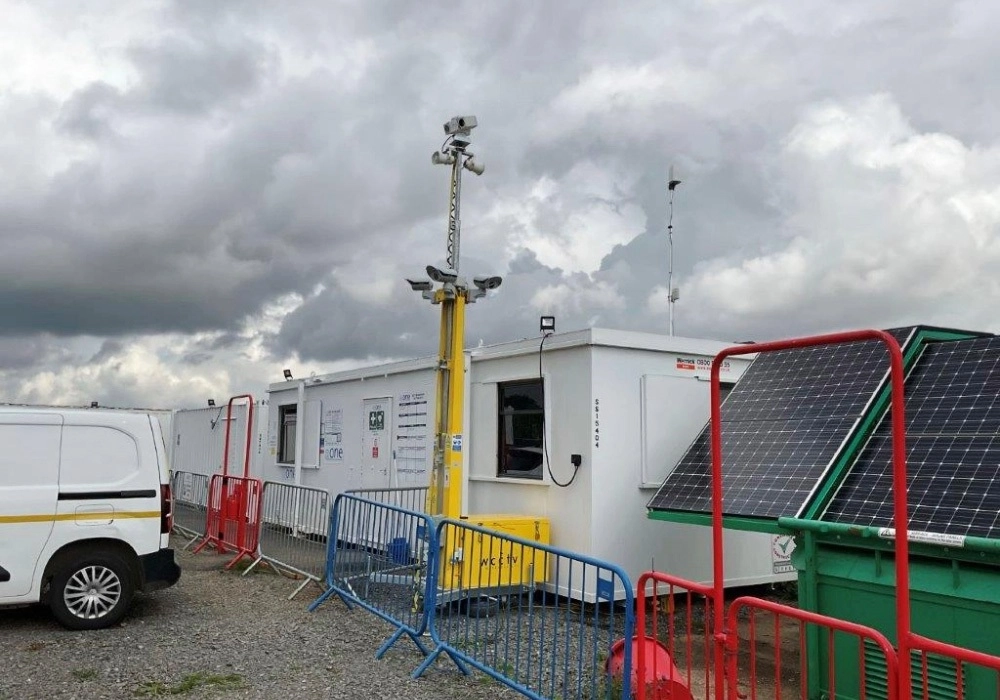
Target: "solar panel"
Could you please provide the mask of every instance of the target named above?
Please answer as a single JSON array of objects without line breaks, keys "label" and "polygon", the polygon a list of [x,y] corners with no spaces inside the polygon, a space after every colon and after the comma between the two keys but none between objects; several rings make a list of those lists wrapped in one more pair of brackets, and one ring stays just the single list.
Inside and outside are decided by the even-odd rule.
[{"label": "solar panel", "polygon": [[[1000,535],[1000,337],[929,344],[906,382],[908,497],[911,529],[951,535],[991,537]],[[887,415],[874,433],[828,507],[823,520],[880,527],[892,527],[891,422]]]},{"label": "solar panel", "polygon": [[[796,514],[836,457],[853,428],[875,396],[888,371],[888,358],[883,344],[878,341],[863,341],[854,343],[794,349],[763,354],[757,357],[730,393],[722,406],[723,510],[728,516],[773,517]],[[652,510],[710,512],[711,465],[709,431],[707,425],[649,503]],[[903,346],[915,329],[906,328],[890,331]]]}]

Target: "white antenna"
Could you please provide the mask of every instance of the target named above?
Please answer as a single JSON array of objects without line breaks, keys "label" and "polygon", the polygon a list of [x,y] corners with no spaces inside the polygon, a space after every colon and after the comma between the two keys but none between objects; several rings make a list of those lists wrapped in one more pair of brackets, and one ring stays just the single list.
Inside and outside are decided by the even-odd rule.
[{"label": "white antenna", "polygon": [[669,335],[674,336],[674,303],[679,299],[679,289],[673,286],[673,242],[672,235],[673,203],[674,191],[677,185],[681,184],[681,180],[675,178],[674,166],[670,164],[668,180],[669,202],[668,237],[669,254],[668,275],[668,300],[669,322]]}]

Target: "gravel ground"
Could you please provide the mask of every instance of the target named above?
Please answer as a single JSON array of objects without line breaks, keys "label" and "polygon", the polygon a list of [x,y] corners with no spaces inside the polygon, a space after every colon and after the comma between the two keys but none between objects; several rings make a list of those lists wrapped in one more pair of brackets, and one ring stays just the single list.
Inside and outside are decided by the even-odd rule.
[{"label": "gravel ground", "polygon": [[0,611],[0,698],[7,700],[37,698],[134,698],[171,696],[193,698],[404,698],[415,700],[518,698],[522,697],[478,672],[466,679],[443,659],[418,681],[408,676],[422,658],[409,640],[402,640],[379,662],[373,654],[393,628],[362,610],[349,611],[333,598],[312,614],[305,609],[318,589],[309,587],[292,601],[285,600],[298,583],[263,570],[242,578],[238,573],[221,571],[226,558],[203,552],[197,555],[177,553],[184,574],[176,587],[136,598],[132,613],[116,628],[92,632],[68,632],[56,624],[46,609],[30,608]]}]

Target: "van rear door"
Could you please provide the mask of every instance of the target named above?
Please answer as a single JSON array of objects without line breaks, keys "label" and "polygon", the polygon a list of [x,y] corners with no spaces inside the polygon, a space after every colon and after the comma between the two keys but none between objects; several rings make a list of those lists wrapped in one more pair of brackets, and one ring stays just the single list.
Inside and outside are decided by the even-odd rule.
[{"label": "van rear door", "polygon": [[59,414],[40,413],[0,412],[0,599],[25,596],[30,593],[39,558],[52,533],[57,511],[59,466],[62,418]]}]

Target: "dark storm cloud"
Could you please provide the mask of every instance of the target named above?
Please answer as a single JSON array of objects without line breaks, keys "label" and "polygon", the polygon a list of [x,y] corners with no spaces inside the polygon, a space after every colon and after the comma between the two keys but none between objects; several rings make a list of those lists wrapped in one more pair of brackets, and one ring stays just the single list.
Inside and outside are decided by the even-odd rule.
[{"label": "dark storm cloud", "polygon": [[31,337],[10,337],[0,338],[0,365],[4,370],[23,371],[35,369],[66,360],[68,356],[64,348],[52,342],[52,338],[45,336],[33,336]]},{"label": "dark storm cloud", "polygon": [[[817,284],[794,292],[792,302],[744,309],[747,284],[725,287],[734,299],[711,296],[747,261],[779,255],[800,237],[843,215],[823,236],[837,242],[850,230],[921,226],[922,220],[878,218],[857,203],[894,186],[894,174],[865,173],[864,188],[829,203],[808,187],[844,188],[858,172],[788,157],[787,139],[812,106],[828,100],[849,105],[872,94],[887,93],[918,134],[941,131],[971,145],[994,143],[998,95],[987,67],[998,60],[997,9],[974,3],[675,3],[500,3],[487,6],[455,2],[326,3],[168,2],[154,32],[134,33],[126,43],[127,81],[104,75],[61,97],[12,91],[0,100],[0,113],[14,138],[0,147],[9,174],[0,177],[0,289],[12,364],[25,334],[124,336],[137,333],[210,331],[219,334],[185,354],[184,363],[201,365],[246,343],[239,324],[282,295],[299,294],[308,301],[285,319],[267,345],[275,355],[324,361],[433,354],[438,313],[397,279],[436,260],[444,250],[446,172],[428,161],[443,136],[440,124],[455,113],[478,115],[475,149],[488,166],[484,177],[470,181],[463,198],[463,270],[504,274],[503,288],[468,311],[470,344],[535,336],[539,312],[557,313],[561,330],[597,325],[663,332],[667,316],[647,305],[654,288],[666,285],[667,167],[674,162],[683,181],[675,201],[675,269],[682,292],[677,317],[678,334],[731,338],[772,336],[833,326],[913,320],[915,303],[905,291],[844,292],[820,270],[807,269]],[[553,237],[564,247],[578,246],[572,208],[597,205],[626,226],[635,207],[646,218],[590,269],[557,265],[527,239]],[[589,184],[576,174],[582,163],[609,175],[610,185],[574,197],[529,197],[541,182],[559,194]],[[346,293],[359,266],[393,270],[394,279],[376,279],[384,296]],[[927,312],[961,301],[959,290],[918,302]],[[54,4],[44,11],[61,31],[75,26],[74,18]],[[489,219],[498,204],[523,210]],[[822,245],[814,242],[810,260],[825,258]],[[989,177],[974,186],[989,191]]]}]

